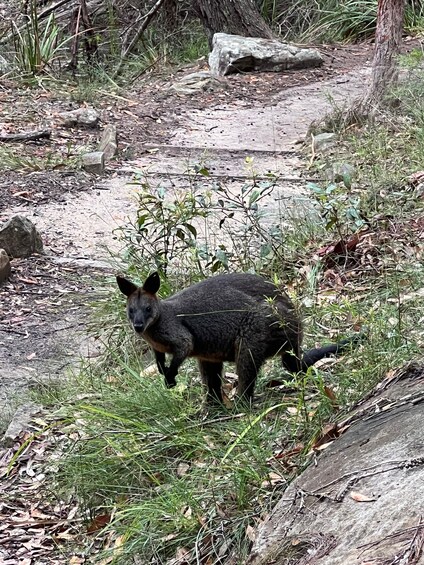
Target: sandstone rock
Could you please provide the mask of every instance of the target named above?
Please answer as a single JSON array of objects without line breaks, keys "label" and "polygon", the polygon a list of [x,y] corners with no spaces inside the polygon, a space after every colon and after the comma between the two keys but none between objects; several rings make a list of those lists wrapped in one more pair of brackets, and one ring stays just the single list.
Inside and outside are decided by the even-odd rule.
[{"label": "sandstone rock", "polygon": [[201,91],[213,90],[219,88],[225,88],[225,83],[213,76],[211,72],[207,71],[202,71],[200,72],[192,73],[183,77],[177,82],[170,87],[177,92],[184,94],[192,94]]},{"label": "sandstone rock", "polygon": [[28,218],[18,215],[12,218],[0,227],[0,248],[3,248],[8,255],[15,258],[22,257],[27,257],[34,253],[43,253],[43,245],[41,237],[34,224]]},{"label": "sandstone rock", "polygon": [[[408,555],[416,529],[421,523],[423,499],[419,485],[424,485],[424,472],[422,442],[422,424],[424,416],[423,388],[424,366],[417,363],[410,363],[394,375],[390,374],[357,404],[337,430],[345,430],[339,436],[330,434],[326,449],[314,454],[313,463],[293,481],[281,495],[280,500],[258,527],[250,556],[245,565],[266,565],[273,563],[328,565],[340,565],[397,563],[396,555]],[[399,532],[411,531],[411,538],[402,538],[403,544],[399,545]],[[414,563],[423,563],[421,558]]]},{"label": "sandstone rock", "polygon": [[95,109],[91,108],[83,108],[85,107],[74,110],[62,113],[60,117],[65,127],[71,127],[79,125],[84,127],[91,128],[95,127],[99,124],[100,117],[99,113]]},{"label": "sandstone rock", "polygon": [[290,69],[298,69],[322,66],[323,58],[316,49],[304,49],[275,40],[245,37],[220,33],[216,33],[213,38],[213,49],[209,56],[209,64],[212,74],[221,76],[242,71],[270,71],[279,72]]},{"label": "sandstone rock", "polygon": [[332,176],[331,180],[336,183],[345,182],[350,182],[355,175],[355,167],[348,163],[334,163],[332,169]]},{"label": "sandstone rock", "polygon": [[102,138],[99,145],[98,151],[104,153],[104,157],[105,161],[110,161],[117,151],[117,130],[115,125],[111,124],[107,124],[103,132]]},{"label": "sandstone rock", "polygon": [[11,267],[9,258],[5,250],[4,249],[0,249],[0,284],[6,280],[9,276],[11,272]]},{"label": "sandstone rock", "polygon": [[324,132],[314,136],[313,141],[313,145],[315,153],[324,152],[332,148],[335,144],[337,140],[337,134],[329,132]]},{"label": "sandstone rock", "polygon": [[19,407],[14,414],[12,419],[6,431],[1,440],[0,444],[5,447],[11,447],[18,438],[22,432],[24,432],[28,424],[34,415],[41,410],[42,406],[34,403],[28,403]]},{"label": "sandstone rock", "polygon": [[105,155],[103,151],[95,151],[97,152],[92,152],[82,155],[83,166],[86,171],[90,173],[95,174],[101,175],[104,171],[105,167]]}]

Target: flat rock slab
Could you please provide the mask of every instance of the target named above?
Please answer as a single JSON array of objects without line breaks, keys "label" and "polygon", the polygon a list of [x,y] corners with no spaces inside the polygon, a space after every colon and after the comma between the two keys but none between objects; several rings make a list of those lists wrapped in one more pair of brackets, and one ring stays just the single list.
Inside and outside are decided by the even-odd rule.
[{"label": "flat rock slab", "polygon": [[226,82],[215,77],[208,71],[199,71],[201,72],[191,73],[183,77],[179,80],[173,83],[170,88],[181,94],[187,94],[189,95],[198,93],[200,91],[213,91],[227,88],[226,87]]},{"label": "flat rock slab", "polygon": [[42,406],[34,403],[26,403],[19,407],[15,412],[3,436],[0,441],[0,445],[4,447],[11,447],[22,432],[26,430],[29,423],[33,416],[42,409]]},{"label": "flat rock slab", "polygon": [[96,151],[94,152],[87,153],[82,156],[82,161],[84,169],[88,172],[93,174],[102,175],[105,169],[105,153],[102,151]]},{"label": "flat rock slab", "polygon": [[[316,465],[312,465],[290,485],[269,517],[259,529],[248,563],[252,565],[288,564],[293,565],[375,565],[383,563],[423,563],[424,557],[420,552],[423,548],[424,525],[422,519],[424,500],[424,445],[422,440],[424,429],[424,365],[413,365],[381,385],[372,397],[362,402],[345,423],[351,427],[319,456]],[[416,560],[412,560],[415,539],[417,546]]]},{"label": "flat rock slab", "polygon": [[86,107],[82,107],[75,110],[70,111],[62,113],[59,117],[62,121],[64,126],[67,127],[80,126],[88,128],[96,128],[100,120],[100,116],[98,112],[93,108]]},{"label": "flat rock slab", "polygon": [[323,58],[316,49],[301,48],[275,40],[246,37],[221,33],[216,33],[213,38],[213,49],[209,56],[209,64],[212,74],[222,76],[237,72],[262,71],[280,72],[286,70],[299,69],[322,66]]}]

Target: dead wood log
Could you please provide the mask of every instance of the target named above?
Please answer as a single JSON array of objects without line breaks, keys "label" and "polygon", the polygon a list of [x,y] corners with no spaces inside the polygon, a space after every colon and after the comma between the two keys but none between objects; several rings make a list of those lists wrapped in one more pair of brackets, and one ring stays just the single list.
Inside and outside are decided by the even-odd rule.
[{"label": "dead wood log", "polygon": [[32,141],[37,140],[43,138],[49,139],[51,136],[51,130],[39,130],[35,131],[23,133],[9,134],[0,134],[0,142],[11,142],[28,141]]}]

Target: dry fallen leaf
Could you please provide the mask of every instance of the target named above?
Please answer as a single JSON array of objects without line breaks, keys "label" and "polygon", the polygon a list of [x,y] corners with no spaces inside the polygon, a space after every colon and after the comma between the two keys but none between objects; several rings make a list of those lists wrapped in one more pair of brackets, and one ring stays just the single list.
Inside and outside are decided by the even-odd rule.
[{"label": "dry fallen leaf", "polygon": [[254,542],[256,539],[256,529],[249,525],[246,528],[246,536],[250,541]]},{"label": "dry fallen leaf", "polygon": [[178,464],[176,473],[178,477],[181,477],[185,475],[188,471],[190,467],[191,466],[187,463],[182,462]]},{"label": "dry fallen leaf", "polygon": [[192,508],[189,506],[184,506],[181,512],[185,518],[190,519],[192,516]]},{"label": "dry fallen leaf", "polygon": [[375,497],[371,497],[367,495],[361,493],[357,491],[350,491],[350,496],[354,501],[359,502],[369,502],[374,501],[377,499]]},{"label": "dry fallen leaf", "polygon": [[334,441],[330,441],[326,443],[324,443],[318,446],[313,448],[315,452],[316,451],[320,451],[324,450],[330,446],[333,442]]},{"label": "dry fallen leaf", "polygon": [[190,550],[184,547],[178,547],[175,554],[174,563],[177,564],[189,563],[190,559]]},{"label": "dry fallen leaf", "polygon": [[91,534],[96,532],[104,528],[109,523],[111,519],[111,515],[109,514],[102,514],[95,517],[94,518],[90,523],[87,528],[87,533]]},{"label": "dry fallen leaf", "polygon": [[80,557],[74,556],[70,558],[69,565],[80,565],[84,563],[85,563],[85,559]]},{"label": "dry fallen leaf", "polygon": [[261,486],[264,488],[270,487],[268,486],[272,485],[273,486],[283,482],[286,482],[285,478],[283,477],[279,474],[271,471],[272,472],[268,473],[268,478],[264,481],[263,481]]},{"label": "dry fallen leaf", "polygon": [[324,449],[330,445],[335,438],[339,437],[338,425],[335,423],[331,423],[324,426],[323,427],[320,434],[313,443],[312,448],[314,450],[320,450]]}]

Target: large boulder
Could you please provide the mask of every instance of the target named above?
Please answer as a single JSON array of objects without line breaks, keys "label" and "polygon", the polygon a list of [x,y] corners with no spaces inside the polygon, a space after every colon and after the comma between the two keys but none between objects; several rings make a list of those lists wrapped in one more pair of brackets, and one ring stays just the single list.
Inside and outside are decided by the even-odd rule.
[{"label": "large boulder", "polygon": [[212,74],[222,76],[237,72],[256,71],[270,71],[279,72],[287,70],[322,66],[323,58],[316,49],[301,48],[274,40],[246,37],[221,33],[216,33],[213,38],[213,49],[209,56],[209,64]]},{"label": "large boulder", "polygon": [[43,253],[43,246],[41,237],[33,223],[28,219],[22,216],[18,215],[13,217],[0,227],[0,248],[3,248],[9,257],[27,257],[34,253]]}]

